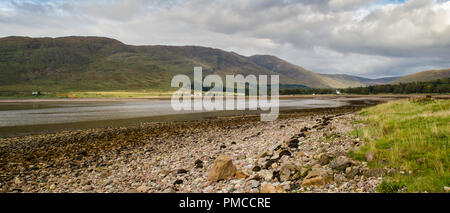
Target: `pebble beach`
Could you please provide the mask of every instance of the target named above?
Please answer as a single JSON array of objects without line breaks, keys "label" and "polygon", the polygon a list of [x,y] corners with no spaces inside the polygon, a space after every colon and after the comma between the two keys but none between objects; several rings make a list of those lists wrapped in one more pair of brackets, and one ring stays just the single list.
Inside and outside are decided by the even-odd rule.
[{"label": "pebble beach", "polygon": [[162,193],[190,192],[199,193],[230,193],[237,192],[252,193],[327,192],[374,192],[388,169],[369,169],[366,161],[355,161],[347,153],[365,142],[349,133],[360,126],[353,121],[358,119],[357,111],[366,105],[357,106],[353,105],[336,108],[302,110],[283,112],[275,122],[261,122],[258,115],[247,115],[192,121],[143,123],[137,127],[103,128],[63,131],[51,134],[44,134],[5,138],[0,138],[0,192],[85,192],[110,193],[121,192]]}]

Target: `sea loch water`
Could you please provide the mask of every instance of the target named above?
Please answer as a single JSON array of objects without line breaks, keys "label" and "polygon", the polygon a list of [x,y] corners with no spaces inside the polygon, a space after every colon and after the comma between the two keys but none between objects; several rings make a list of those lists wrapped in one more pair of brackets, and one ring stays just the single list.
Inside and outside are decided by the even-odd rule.
[{"label": "sea loch water", "polygon": [[[246,111],[217,111],[213,112],[201,111],[176,111],[172,109],[170,100],[139,100],[135,101],[93,101],[89,102],[79,101],[37,102],[18,102],[0,103],[0,137],[6,135],[11,136],[23,133],[37,133],[49,130],[99,127],[129,125],[149,121],[168,121],[195,120],[221,116],[237,115],[252,112]],[[280,110],[332,107],[337,107],[347,104],[344,102],[334,100],[308,99],[285,99],[280,101]]]}]

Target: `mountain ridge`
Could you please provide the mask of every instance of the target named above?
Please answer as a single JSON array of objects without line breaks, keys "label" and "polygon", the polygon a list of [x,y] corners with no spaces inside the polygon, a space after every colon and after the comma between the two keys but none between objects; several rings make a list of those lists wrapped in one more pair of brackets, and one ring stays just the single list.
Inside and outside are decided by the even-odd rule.
[{"label": "mountain ridge", "polygon": [[171,90],[170,85],[172,77],[178,74],[184,74],[192,77],[193,66],[203,66],[203,75],[216,74],[223,77],[230,74],[279,75],[281,84],[305,86],[312,88],[337,88],[363,86],[379,83],[384,80],[377,80],[348,75],[338,74],[333,75],[316,73],[274,56],[268,55],[262,55],[244,56],[234,52],[230,52],[215,48],[188,45],[184,46],[152,45],[127,45],[115,39],[91,36],[73,36],[53,38],[48,37],[36,38],[13,36],[0,38],[0,91],[87,91],[132,90]]},{"label": "mountain ridge", "polygon": [[319,74],[321,75],[329,77],[337,80],[346,81],[353,81],[351,82],[362,84],[359,86],[367,86],[384,84],[391,83],[400,77],[390,77],[378,78],[374,79],[357,76],[353,75],[343,74]]},{"label": "mountain ridge", "polygon": [[415,73],[401,77],[392,82],[393,83],[408,83],[415,82],[428,81],[445,78],[449,78],[450,76],[450,68],[446,69],[437,69],[424,71]]}]

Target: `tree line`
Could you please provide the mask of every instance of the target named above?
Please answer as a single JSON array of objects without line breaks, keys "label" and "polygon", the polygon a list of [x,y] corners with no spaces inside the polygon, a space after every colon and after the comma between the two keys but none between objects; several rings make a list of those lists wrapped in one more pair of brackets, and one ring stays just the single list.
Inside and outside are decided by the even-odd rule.
[{"label": "tree line", "polygon": [[449,82],[450,78],[441,79],[425,82],[415,82],[409,83],[391,84],[375,85],[363,87],[352,87],[340,89],[322,88],[289,88],[280,90],[280,95],[305,94],[334,94],[338,93],[353,94],[404,94],[427,93],[450,93],[450,87]]}]

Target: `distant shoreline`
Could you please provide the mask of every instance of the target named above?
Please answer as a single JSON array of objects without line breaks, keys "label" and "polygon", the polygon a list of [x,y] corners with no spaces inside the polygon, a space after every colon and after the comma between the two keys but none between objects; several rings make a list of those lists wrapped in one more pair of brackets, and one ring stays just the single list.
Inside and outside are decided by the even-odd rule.
[{"label": "distant shoreline", "polygon": [[[50,102],[102,102],[125,101],[134,101],[157,100],[170,100],[172,96],[153,96],[155,97],[129,98],[114,97],[112,98],[39,98],[7,99],[0,99],[0,103],[27,103]],[[380,94],[378,95],[282,95],[278,97],[281,99],[286,99],[309,98],[321,98],[330,99],[353,98],[365,98],[369,97],[380,98],[407,98],[417,96],[421,96],[430,95],[435,98],[442,99],[450,99],[450,94],[441,94],[437,95],[429,94]]]}]

